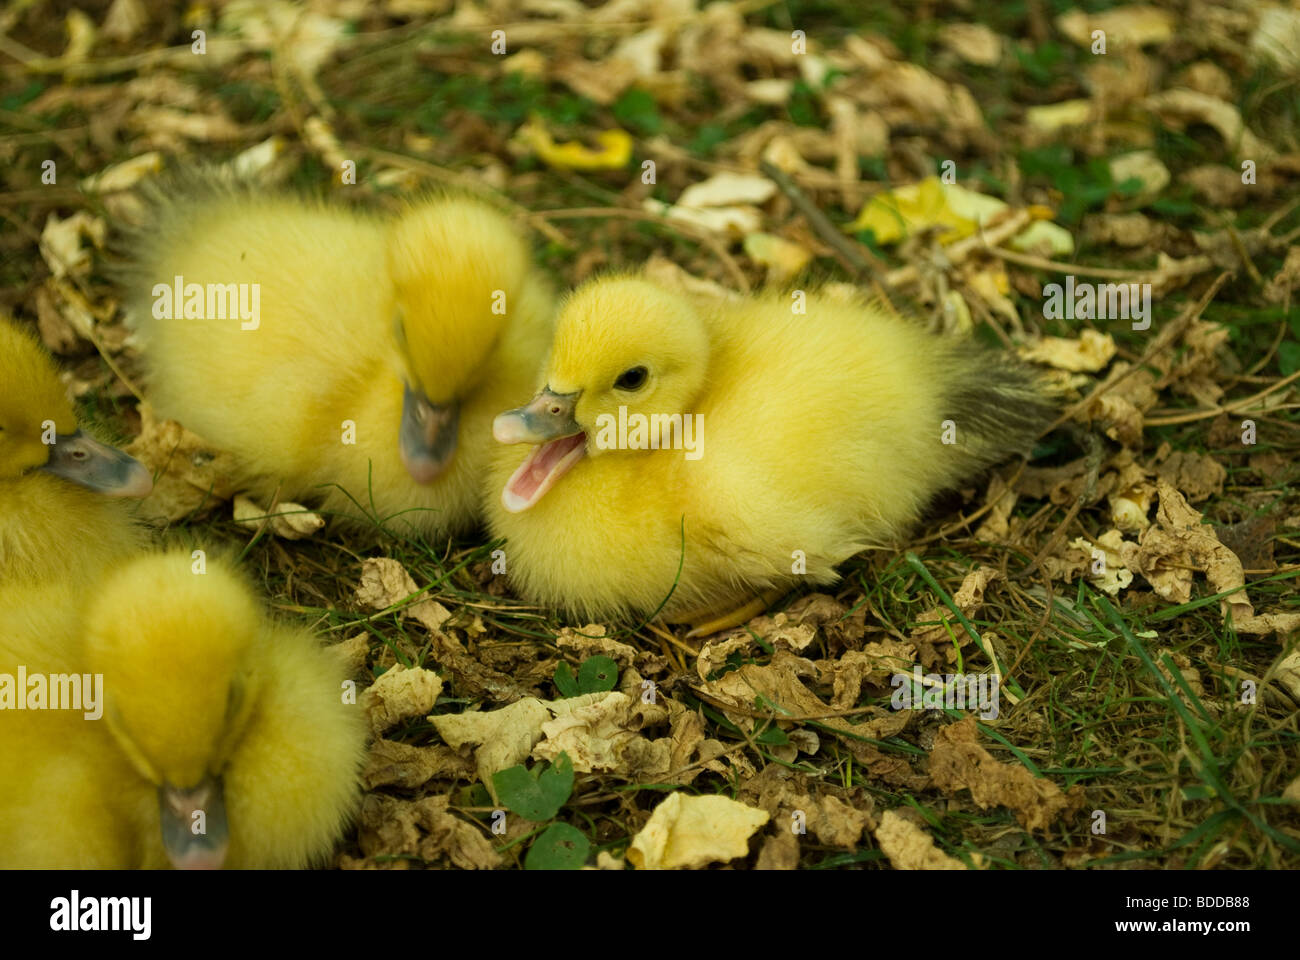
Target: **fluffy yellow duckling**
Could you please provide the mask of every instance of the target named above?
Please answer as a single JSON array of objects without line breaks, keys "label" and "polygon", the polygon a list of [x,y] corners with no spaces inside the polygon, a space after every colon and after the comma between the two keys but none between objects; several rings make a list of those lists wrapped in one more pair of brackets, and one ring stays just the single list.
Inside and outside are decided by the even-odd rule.
[{"label": "fluffy yellow duckling", "polygon": [[144,497],[152,490],[152,477],[141,464],[81,430],[52,358],[35,339],[9,319],[0,316],[0,456],[0,583],[36,583],[55,576],[81,580],[93,577],[115,559],[139,547],[143,535],[119,498]]},{"label": "fluffy yellow duckling", "polygon": [[182,423],[243,462],[239,485],[260,498],[312,502],[355,519],[363,513],[434,537],[466,529],[481,516],[482,479],[491,451],[492,416],[531,393],[550,336],[554,295],[533,268],[526,244],[504,215],[473,199],[446,195],[412,203],[399,217],[383,218],[293,196],[268,194],[217,179],[206,185],[185,184],[166,200],[156,196],[151,218],[136,235],[128,278],[133,299],[131,312],[146,362],[149,398],[161,413]]},{"label": "fluffy yellow duckling", "polygon": [[489,522],[494,535],[506,537],[507,569],[523,597],[586,618],[629,618],[662,609],[669,620],[693,622],[701,634],[740,622],[798,583],[827,584],[836,581],[835,565],[868,546],[888,544],[918,518],[931,498],[1014,451],[1027,451],[1054,408],[1030,373],[970,344],[934,336],[871,305],[843,303],[808,294],[805,313],[793,312],[794,299],[773,294],[736,302],[698,302],[634,276],[598,278],[576,291],[560,311],[542,390],[530,404],[497,417],[494,435],[504,444],[535,444],[525,451],[506,446],[494,465]]},{"label": "fluffy yellow duckling", "polygon": [[[210,561],[205,574],[194,573],[188,551],[140,556],[102,580],[87,603],[79,606],[66,584],[44,588],[25,609],[0,611],[0,804],[0,867],[152,868],[176,867],[300,868],[321,863],[329,856],[358,800],[357,776],[367,730],[358,705],[343,702],[343,663],[307,631],[268,622],[246,585],[228,570]],[[82,701],[72,709],[15,709],[14,696],[25,693],[30,707],[33,675],[43,671],[81,674]],[[63,645],[51,656],[34,632],[76,631],[79,642]],[[20,665],[27,676],[27,690],[15,689]]]}]

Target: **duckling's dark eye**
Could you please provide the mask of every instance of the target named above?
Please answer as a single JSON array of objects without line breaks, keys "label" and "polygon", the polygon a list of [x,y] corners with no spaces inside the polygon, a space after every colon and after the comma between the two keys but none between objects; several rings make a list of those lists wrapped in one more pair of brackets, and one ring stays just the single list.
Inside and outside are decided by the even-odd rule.
[{"label": "duckling's dark eye", "polygon": [[645,384],[648,374],[647,368],[643,366],[638,366],[622,372],[614,383],[614,388],[625,391],[634,391],[639,389]]}]

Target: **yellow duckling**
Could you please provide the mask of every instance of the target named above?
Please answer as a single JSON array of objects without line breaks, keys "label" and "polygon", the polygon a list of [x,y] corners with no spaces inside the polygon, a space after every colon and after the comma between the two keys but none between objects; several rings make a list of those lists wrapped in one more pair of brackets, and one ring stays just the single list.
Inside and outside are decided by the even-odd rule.
[{"label": "yellow duckling", "polygon": [[0,583],[36,583],[56,576],[80,580],[92,578],[114,560],[140,547],[143,536],[119,498],[144,497],[152,490],[152,476],[140,463],[82,431],[52,358],[35,339],[9,319],[0,316],[0,458]]},{"label": "yellow duckling", "polygon": [[481,516],[482,476],[491,453],[491,418],[531,392],[550,337],[554,296],[535,270],[525,243],[503,214],[478,201],[449,195],[415,202],[396,218],[381,218],[293,196],[266,194],[218,179],[204,188],[191,184],[172,199],[156,199],[152,218],[137,235],[128,275],[151,401],[163,415],[180,421],[242,462],[238,484],[259,498],[313,502],[355,520],[364,513],[434,537],[468,528]]},{"label": "yellow duckling", "polygon": [[[24,610],[0,610],[0,863],[0,867],[160,868],[167,867],[301,868],[326,861],[355,807],[366,729],[359,706],[344,702],[343,662],[305,630],[268,622],[247,586],[224,567],[210,561],[204,574],[194,572],[190,553],[182,551],[140,556],[101,581],[86,604],[79,605],[67,584],[45,587]],[[66,698],[73,682],[30,678],[50,673],[77,674],[80,701],[53,709],[56,689]],[[77,643],[65,643],[51,657],[34,633],[76,631]],[[32,709],[34,682],[44,690],[46,709]]]},{"label": "yellow duckling", "polygon": [[614,276],[591,281],[572,295],[560,312],[542,390],[530,404],[497,417],[494,434],[503,444],[536,444],[522,454],[506,446],[494,464],[489,519],[493,535],[506,537],[507,570],[524,598],[588,619],[627,618],[662,611],[672,622],[694,622],[697,635],[742,622],[798,583],[825,585],[837,580],[836,565],[866,547],[887,544],[918,519],[931,498],[1014,451],[1026,451],[1051,418],[1053,405],[1029,372],[965,343],[934,336],[869,304],[849,304],[810,294],[803,314],[791,308],[798,300],[773,294],[736,302],[694,301],[643,279]]}]

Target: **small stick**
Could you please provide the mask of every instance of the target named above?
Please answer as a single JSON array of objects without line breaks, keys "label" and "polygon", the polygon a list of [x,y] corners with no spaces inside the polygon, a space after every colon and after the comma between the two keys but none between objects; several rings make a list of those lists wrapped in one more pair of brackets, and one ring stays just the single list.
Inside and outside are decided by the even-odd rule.
[{"label": "small stick", "polygon": [[798,185],[786,174],[767,160],[762,160],[759,165],[761,172],[775,183],[807,220],[819,237],[835,250],[844,264],[858,281],[874,280],[882,265],[873,257],[869,260],[866,254],[827,218],[825,214],[815,206]]},{"label": "small stick", "polygon": [[1097,385],[1087,396],[1067,409],[1050,425],[1041,432],[1039,436],[1044,436],[1071,418],[1080,411],[1086,409],[1098,398],[1141,369],[1155,354],[1169,346],[1193,321],[1199,317],[1232,273],[1225,271],[1216,278],[1199,300],[1158,334],[1144,353],[1128,370],[1108,382]]}]

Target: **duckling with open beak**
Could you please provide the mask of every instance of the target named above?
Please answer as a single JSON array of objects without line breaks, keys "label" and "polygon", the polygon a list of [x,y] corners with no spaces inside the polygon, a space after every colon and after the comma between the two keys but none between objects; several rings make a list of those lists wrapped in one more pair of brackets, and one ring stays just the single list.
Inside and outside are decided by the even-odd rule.
[{"label": "duckling with open beak", "polygon": [[517,513],[529,509],[549,491],[557,481],[586,455],[587,435],[574,418],[574,410],[581,391],[565,394],[556,393],[547,386],[527,405],[499,414],[493,422],[494,439],[503,444],[529,443],[538,445],[513,474],[503,489],[502,504],[508,512]]}]

